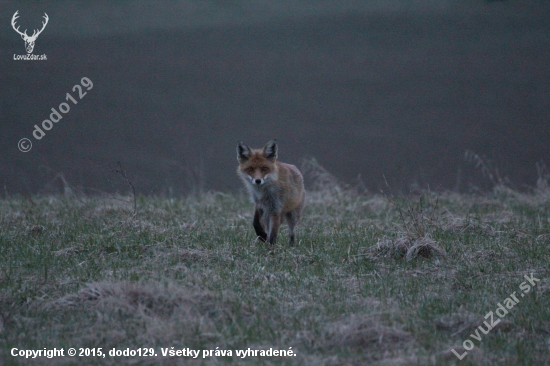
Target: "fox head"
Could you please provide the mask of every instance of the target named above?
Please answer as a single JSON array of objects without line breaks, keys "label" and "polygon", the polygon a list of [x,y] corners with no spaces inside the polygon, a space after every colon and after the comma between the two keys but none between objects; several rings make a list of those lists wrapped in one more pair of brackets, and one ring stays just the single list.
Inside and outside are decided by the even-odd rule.
[{"label": "fox head", "polygon": [[241,141],[238,142],[237,151],[237,157],[240,164],[238,172],[242,179],[254,186],[259,187],[270,181],[277,180],[278,175],[276,162],[278,149],[276,140],[271,140],[261,149],[252,149]]}]

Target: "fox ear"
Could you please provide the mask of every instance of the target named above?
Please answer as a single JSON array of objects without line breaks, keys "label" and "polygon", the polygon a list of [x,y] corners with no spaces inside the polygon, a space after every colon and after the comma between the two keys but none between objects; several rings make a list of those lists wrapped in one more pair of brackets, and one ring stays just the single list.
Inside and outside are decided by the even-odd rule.
[{"label": "fox ear", "polygon": [[277,143],[275,139],[273,139],[268,142],[263,148],[262,152],[266,158],[270,160],[274,160],[277,159],[278,148]]},{"label": "fox ear", "polygon": [[239,163],[242,163],[246,161],[250,158],[251,153],[251,149],[242,141],[238,141],[237,152],[237,156]]}]

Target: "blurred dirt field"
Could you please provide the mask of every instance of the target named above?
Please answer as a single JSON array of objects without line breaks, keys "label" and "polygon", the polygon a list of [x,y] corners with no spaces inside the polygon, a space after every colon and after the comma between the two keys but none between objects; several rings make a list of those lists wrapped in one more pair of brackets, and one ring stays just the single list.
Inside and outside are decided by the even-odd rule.
[{"label": "blurred dirt field", "polygon": [[[487,158],[520,190],[537,182],[536,162],[548,160],[550,76],[550,8],[544,2],[484,2],[437,11],[368,9],[352,2],[348,8],[327,4],[310,9],[296,7],[296,17],[278,1],[271,16],[266,16],[251,10],[234,2],[212,2],[212,11],[180,5],[187,2],[162,3],[158,8],[116,5],[109,16],[107,3],[99,2],[88,9],[68,6],[28,5],[28,11],[18,2],[7,2],[1,6],[0,65],[0,174],[5,194],[62,192],[64,181],[87,192],[125,190],[112,170],[119,160],[141,194],[184,194],[208,189],[230,191],[241,187],[236,175],[235,143],[241,139],[252,146],[260,146],[273,137],[279,141],[281,161],[299,164],[303,157],[313,156],[339,178],[352,184],[359,175],[366,188],[376,191],[386,183],[399,190],[415,184],[436,189],[468,189],[493,185],[474,166],[463,159],[467,149]],[[13,60],[13,54],[24,54],[23,42],[10,26],[11,15],[19,8],[23,27],[31,29],[45,10],[51,22],[37,41],[34,54],[47,54],[48,61],[25,62]],[[91,79],[95,85],[40,142],[32,137],[33,126],[47,118],[83,76]],[[32,139],[34,149],[24,154],[17,149],[17,142],[24,137]]]}]

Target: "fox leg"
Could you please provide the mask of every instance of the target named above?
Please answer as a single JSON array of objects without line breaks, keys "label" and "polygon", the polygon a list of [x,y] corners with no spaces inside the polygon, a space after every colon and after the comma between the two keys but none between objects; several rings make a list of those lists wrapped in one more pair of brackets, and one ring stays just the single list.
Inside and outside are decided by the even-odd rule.
[{"label": "fox leg", "polygon": [[267,235],[261,223],[260,219],[262,215],[261,211],[257,208],[255,211],[253,222],[253,226],[255,230],[257,237],[262,241],[267,241]]},{"label": "fox leg", "polygon": [[302,197],[300,205],[294,210],[286,213],[285,216],[287,222],[289,227],[289,245],[294,245],[295,241],[295,228],[296,224],[300,221],[301,217],[301,214],[304,207],[305,199],[305,193],[302,193]]},{"label": "fox leg", "polygon": [[278,231],[281,223],[281,219],[280,215],[274,214],[276,215],[271,215],[269,218],[270,224],[269,222],[268,229],[269,237],[268,241],[270,245],[276,244]]},{"label": "fox leg", "polygon": [[295,227],[299,219],[299,214],[297,210],[296,210],[285,213],[285,217],[289,228],[289,245],[294,245],[295,241]]}]

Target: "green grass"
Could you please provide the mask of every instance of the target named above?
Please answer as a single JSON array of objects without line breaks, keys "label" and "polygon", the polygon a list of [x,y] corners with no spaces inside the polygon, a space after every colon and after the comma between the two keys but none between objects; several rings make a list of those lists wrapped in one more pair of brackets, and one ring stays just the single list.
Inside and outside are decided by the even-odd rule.
[{"label": "green grass", "polygon": [[[427,192],[405,199],[355,193],[337,186],[310,192],[295,246],[289,248],[286,227],[281,230],[278,244],[272,248],[255,240],[251,223],[253,206],[244,196],[213,193],[181,199],[138,197],[135,217],[131,198],[57,197],[9,197],[0,201],[0,358],[6,364],[222,364],[336,365],[537,365],[550,364],[550,192],[545,189],[523,194],[501,188],[484,195],[435,194]],[[154,347],[158,357],[61,358],[30,360],[10,356],[12,347],[23,349],[66,348],[100,348],[104,351]],[[512,292],[521,293],[519,286],[531,272],[540,280],[497,326],[477,342],[470,337],[489,311],[494,311]],[[233,350],[233,357],[161,357],[161,348],[205,350]],[[295,351],[295,357],[237,357],[235,350],[270,348]],[[468,338],[475,346],[460,363],[450,350],[463,354],[462,342]]]}]

